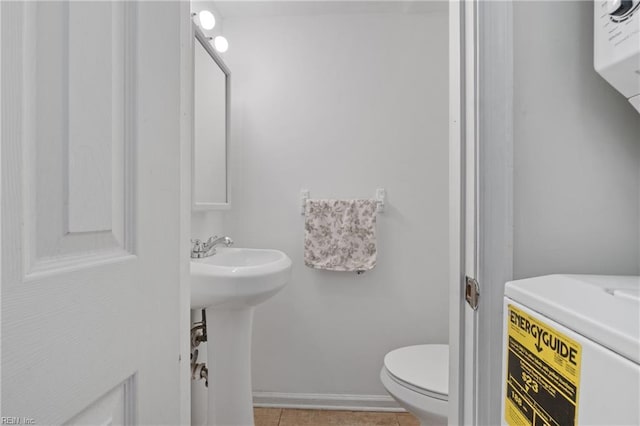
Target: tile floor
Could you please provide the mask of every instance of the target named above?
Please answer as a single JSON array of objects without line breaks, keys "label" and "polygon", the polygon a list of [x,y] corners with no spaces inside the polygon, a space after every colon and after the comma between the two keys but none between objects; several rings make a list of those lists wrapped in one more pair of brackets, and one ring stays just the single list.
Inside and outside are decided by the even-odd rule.
[{"label": "tile floor", "polygon": [[270,408],[254,408],[255,426],[419,426],[418,420],[412,415],[408,413],[378,412],[346,411],[322,410],[313,410]]}]

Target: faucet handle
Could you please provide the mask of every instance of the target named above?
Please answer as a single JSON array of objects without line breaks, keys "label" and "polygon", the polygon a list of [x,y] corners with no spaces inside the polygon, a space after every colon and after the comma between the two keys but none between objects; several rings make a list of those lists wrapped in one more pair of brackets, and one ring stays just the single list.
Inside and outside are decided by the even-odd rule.
[{"label": "faucet handle", "polygon": [[191,239],[191,243],[192,243],[194,251],[195,250],[201,250],[202,246],[202,241],[199,239]]}]

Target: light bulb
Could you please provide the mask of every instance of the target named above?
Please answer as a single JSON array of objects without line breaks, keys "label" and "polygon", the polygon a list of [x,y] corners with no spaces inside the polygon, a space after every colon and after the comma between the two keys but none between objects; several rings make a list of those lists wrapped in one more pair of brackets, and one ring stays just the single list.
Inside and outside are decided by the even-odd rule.
[{"label": "light bulb", "polygon": [[209,11],[207,10],[202,10],[201,12],[200,10],[198,17],[201,25],[203,29],[208,30],[212,30],[215,26],[215,18],[213,14]]},{"label": "light bulb", "polygon": [[217,51],[223,53],[227,51],[229,46],[226,38],[222,36],[216,36],[214,39],[214,46]]}]

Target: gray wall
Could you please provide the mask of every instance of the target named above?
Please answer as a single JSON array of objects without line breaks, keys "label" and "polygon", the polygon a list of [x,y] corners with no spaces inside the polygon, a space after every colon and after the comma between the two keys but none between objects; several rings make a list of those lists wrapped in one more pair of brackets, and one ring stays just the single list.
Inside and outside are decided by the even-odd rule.
[{"label": "gray wall", "polygon": [[[256,309],[253,342],[253,390],[290,393],[386,395],[378,377],[386,351],[406,345],[447,342],[448,332],[448,158],[447,11],[435,14],[336,14],[260,17],[225,17],[225,34],[232,44],[225,58],[232,71],[234,168],[232,220],[226,230],[240,246],[278,248],[289,254],[294,262],[292,281],[282,292]],[[378,219],[378,266],[364,275],[313,270],[303,265],[303,218],[300,214],[299,191],[306,187],[314,198],[373,197],[377,187],[387,188],[388,204]]]},{"label": "gray wall", "polygon": [[[640,274],[640,116],[626,100],[593,70],[593,3],[589,1],[513,1],[514,69],[514,279],[557,273],[612,274]],[[500,387],[494,389],[488,409],[481,408],[480,424],[499,424],[501,417]],[[501,375],[500,360],[487,369]]]},{"label": "gray wall", "polygon": [[593,3],[588,1],[542,2],[514,2],[514,80],[515,86],[514,109],[514,178],[514,276],[518,278],[554,273],[621,274],[639,274],[640,267],[640,116],[623,97],[593,70]]}]

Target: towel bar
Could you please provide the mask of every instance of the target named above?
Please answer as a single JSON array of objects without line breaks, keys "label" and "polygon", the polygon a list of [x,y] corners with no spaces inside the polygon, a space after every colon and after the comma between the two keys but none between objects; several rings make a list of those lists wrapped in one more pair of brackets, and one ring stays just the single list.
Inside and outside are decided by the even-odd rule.
[{"label": "towel bar", "polygon": [[[386,190],[383,188],[377,188],[374,199],[377,201],[377,213],[383,213],[385,205],[386,197]],[[310,198],[310,191],[307,189],[302,189],[300,192],[301,216],[305,214],[306,201]]]}]

